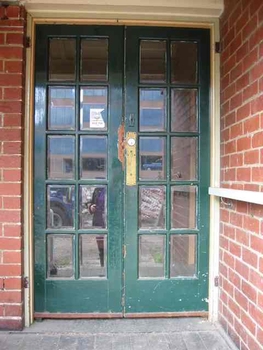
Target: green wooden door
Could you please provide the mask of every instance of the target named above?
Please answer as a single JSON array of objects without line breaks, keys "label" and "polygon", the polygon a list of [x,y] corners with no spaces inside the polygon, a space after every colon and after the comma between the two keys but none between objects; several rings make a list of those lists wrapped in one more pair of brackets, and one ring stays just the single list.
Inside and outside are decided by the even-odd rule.
[{"label": "green wooden door", "polygon": [[122,259],[123,207],[122,203],[123,191],[123,174],[121,165],[118,159],[118,136],[117,131],[122,119],[123,47],[123,27],[55,26],[37,26],[36,35],[35,116],[35,167],[34,171],[35,189],[34,217],[35,247],[35,311],[54,313],[122,313]]},{"label": "green wooden door", "polygon": [[209,31],[205,30],[158,28],[145,28],[128,27],[127,31],[126,82],[126,131],[136,133],[137,170],[135,186],[126,186],[125,207],[125,244],[126,256],[124,262],[125,286],[125,313],[157,313],[208,310],[208,241],[209,207],[208,195],[209,173]]},{"label": "green wooden door", "polygon": [[[208,278],[208,237],[209,207],[208,203],[209,161],[209,31],[203,30],[140,27],[88,26],[46,26],[37,26],[36,37],[35,112],[34,224],[35,240],[35,314],[52,313],[94,313],[130,316],[137,313],[151,313],[207,310]],[[126,128],[126,167],[122,163],[122,125]]]}]

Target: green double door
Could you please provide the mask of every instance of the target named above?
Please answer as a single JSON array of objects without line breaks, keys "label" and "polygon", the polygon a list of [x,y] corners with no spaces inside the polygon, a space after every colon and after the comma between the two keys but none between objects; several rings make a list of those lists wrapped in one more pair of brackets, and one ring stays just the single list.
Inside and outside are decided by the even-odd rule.
[{"label": "green double door", "polygon": [[208,237],[209,215],[208,187],[209,183],[209,104],[210,44],[209,31],[204,29],[104,26],[39,25],[36,29],[34,143],[34,246],[35,268],[35,316],[47,317],[51,314],[91,314],[98,317],[131,317],[137,314],[208,311]]}]

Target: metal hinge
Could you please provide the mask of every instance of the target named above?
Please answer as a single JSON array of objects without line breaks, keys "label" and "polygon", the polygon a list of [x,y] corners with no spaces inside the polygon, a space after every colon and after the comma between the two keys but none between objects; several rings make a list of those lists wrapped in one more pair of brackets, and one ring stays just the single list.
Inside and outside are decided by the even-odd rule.
[{"label": "metal hinge", "polygon": [[25,288],[29,288],[29,280],[28,276],[24,276],[23,281],[23,287]]},{"label": "metal hinge", "polygon": [[125,260],[127,251],[126,249],[126,245],[123,245],[123,257]]},{"label": "metal hinge", "polygon": [[26,40],[25,44],[26,48],[31,48],[31,39],[28,35],[26,38]]},{"label": "metal hinge", "polygon": [[217,287],[219,286],[219,276],[216,276],[214,279],[214,286]]},{"label": "metal hinge", "polygon": [[217,53],[221,53],[221,42],[215,42],[215,52]]}]

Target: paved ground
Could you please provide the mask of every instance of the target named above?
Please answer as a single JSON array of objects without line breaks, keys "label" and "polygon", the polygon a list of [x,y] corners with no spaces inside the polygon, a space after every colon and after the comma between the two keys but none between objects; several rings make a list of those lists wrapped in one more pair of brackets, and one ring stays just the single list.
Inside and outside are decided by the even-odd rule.
[{"label": "paved ground", "polygon": [[0,349],[3,350],[111,350],[226,350],[235,349],[232,344],[220,331],[218,327],[203,319],[197,318],[185,318],[181,319],[144,319],[130,320],[126,319],[120,320],[46,320],[42,322],[38,322],[21,332],[0,332]]}]

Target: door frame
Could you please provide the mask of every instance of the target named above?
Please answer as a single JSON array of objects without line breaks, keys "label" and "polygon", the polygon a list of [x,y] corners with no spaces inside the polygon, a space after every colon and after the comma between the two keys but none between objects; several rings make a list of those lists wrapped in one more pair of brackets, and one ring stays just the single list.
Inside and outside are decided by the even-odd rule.
[{"label": "door frame", "polygon": [[[202,17],[191,18],[179,18],[173,21],[131,20],[120,19],[116,20],[109,19],[99,20],[89,19],[81,20],[77,19],[67,20],[66,19],[42,18],[33,17],[28,13],[27,20],[27,35],[30,39],[31,44],[26,53],[25,106],[24,153],[24,176],[23,188],[24,197],[23,199],[24,209],[24,274],[30,282],[28,288],[24,289],[24,312],[25,326],[28,327],[33,323],[34,303],[34,279],[33,232],[33,168],[34,104],[34,78],[35,64],[34,60],[35,54],[35,28],[36,24],[59,24],[63,23],[72,24],[92,25],[96,24],[105,25],[120,25],[153,26],[160,27],[165,26],[174,27],[197,28],[205,28],[210,30],[211,38],[210,48],[211,54],[211,63],[210,98],[211,102],[210,109],[210,187],[218,187],[220,183],[220,58],[219,54],[215,52],[215,42],[219,41],[219,19],[207,19],[206,23]],[[218,288],[215,284],[215,280],[218,275],[219,265],[219,219],[220,205],[218,197],[210,196],[210,203],[209,246],[209,297],[207,301],[209,304],[209,320],[213,322],[218,321],[218,297],[219,293]]]}]

